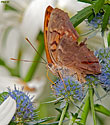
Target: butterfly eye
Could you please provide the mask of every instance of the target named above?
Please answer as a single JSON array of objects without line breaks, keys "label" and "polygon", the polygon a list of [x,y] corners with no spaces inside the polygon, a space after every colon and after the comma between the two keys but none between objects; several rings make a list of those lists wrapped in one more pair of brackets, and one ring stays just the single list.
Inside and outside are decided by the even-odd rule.
[{"label": "butterfly eye", "polygon": [[49,63],[48,66],[49,67],[51,68],[52,67],[52,63]]}]

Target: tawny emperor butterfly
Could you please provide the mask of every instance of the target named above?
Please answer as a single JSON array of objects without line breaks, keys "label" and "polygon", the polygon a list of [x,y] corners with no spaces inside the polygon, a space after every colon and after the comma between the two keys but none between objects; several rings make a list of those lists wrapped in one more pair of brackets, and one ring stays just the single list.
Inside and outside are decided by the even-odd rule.
[{"label": "tawny emperor butterfly", "polygon": [[68,75],[76,75],[78,80],[81,82],[85,82],[85,76],[88,74],[98,74],[101,72],[100,69],[101,67],[99,63],[98,58],[95,57],[93,51],[90,51],[87,47],[85,43],[85,42],[78,44],[77,39],[78,41],[78,34],[74,28],[71,22],[70,22],[68,14],[61,10],[57,8],[54,9],[50,6],[48,6],[46,10],[45,16],[44,27],[44,33],[45,47],[47,60],[48,62],[48,66],[49,68],[54,74],[64,77]]}]

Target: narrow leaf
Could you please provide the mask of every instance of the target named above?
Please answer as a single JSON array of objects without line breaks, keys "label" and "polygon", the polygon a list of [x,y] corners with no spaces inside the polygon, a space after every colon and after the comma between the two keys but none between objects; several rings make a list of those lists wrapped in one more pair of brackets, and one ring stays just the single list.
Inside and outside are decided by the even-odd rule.
[{"label": "narrow leaf", "polygon": [[94,107],[95,107],[95,111],[99,112],[108,116],[110,116],[110,111],[103,106],[98,104],[95,104]]},{"label": "narrow leaf", "polygon": [[86,120],[89,112],[90,107],[89,96],[87,96],[85,102],[85,103],[82,114],[81,115],[81,119],[80,124],[86,124]]},{"label": "narrow leaf", "polygon": [[74,113],[71,113],[72,117],[72,123],[75,123],[76,119],[78,119],[78,113],[72,114]]},{"label": "narrow leaf", "polygon": [[17,11],[17,10],[8,4],[5,4],[4,9],[6,11],[11,11],[9,10],[13,11]]},{"label": "narrow leaf", "polygon": [[95,14],[97,14],[103,6],[105,1],[106,0],[97,0],[94,5],[93,7]]},{"label": "narrow leaf", "polygon": [[92,6],[89,6],[85,8],[80,11],[74,16],[69,20],[72,22],[72,23],[74,27],[78,26],[81,22],[87,18],[93,13],[92,8]]},{"label": "narrow leaf", "polygon": [[4,93],[0,93],[0,104],[6,99],[2,98],[8,96],[8,92],[2,92]]},{"label": "narrow leaf", "polygon": [[54,117],[46,117],[42,119],[30,122],[29,122],[26,124],[33,125],[38,125],[38,124],[50,121],[56,118],[57,117],[52,116]]},{"label": "narrow leaf", "polygon": [[95,16],[94,12],[93,14],[91,14],[88,18],[88,22],[90,22]]},{"label": "narrow leaf", "polygon": [[108,41],[108,46],[110,46],[110,33],[109,31],[107,39]]},{"label": "narrow leaf", "polygon": [[[55,108],[61,115],[62,111],[62,110],[58,108]],[[69,118],[70,117],[68,112],[66,112],[65,117]]]},{"label": "narrow leaf", "polygon": [[92,4],[94,2],[91,0],[77,0],[80,2],[88,3]]},{"label": "narrow leaf", "polygon": [[106,5],[104,8],[105,11],[103,19],[102,28],[102,32],[103,32],[107,29],[107,25],[109,20],[110,14],[110,5]]},{"label": "narrow leaf", "polygon": [[5,62],[1,59],[0,60],[0,65],[5,66]]}]

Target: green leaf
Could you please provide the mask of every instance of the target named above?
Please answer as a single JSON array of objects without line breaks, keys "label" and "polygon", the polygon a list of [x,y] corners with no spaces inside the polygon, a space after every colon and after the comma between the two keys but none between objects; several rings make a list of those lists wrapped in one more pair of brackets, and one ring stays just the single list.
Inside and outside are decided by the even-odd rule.
[{"label": "green leaf", "polygon": [[104,6],[104,11],[105,11],[103,19],[102,28],[102,32],[103,32],[107,29],[107,25],[109,21],[110,13],[110,4],[109,6],[108,4]]},{"label": "green leaf", "polygon": [[62,110],[58,108],[55,108],[61,115],[62,111]]},{"label": "green leaf", "polygon": [[78,124],[76,125],[86,125],[84,124],[79,122],[79,121],[75,122]]},{"label": "green leaf", "polygon": [[95,111],[99,112],[108,116],[110,116],[110,110],[106,109],[104,106],[97,104],[95,104],[94,107],[95,107]]},{"label": "green leaf", "polygon": [[108,46],[110,46],[110,33],[109,31],[107,38],[108,42]]},{"label": "green leaf", "polygon": [[90,102],[90,106],[92,114],[94,125],[98,124],[96,122],[95,110],[94,105],[94,98],[93,85],[92,87],[91,83],[89,83],[89,92]]},{"label": "green leaf", "polygon": [[6,11],[12,10],[13,11],[17,11],[17,10],[8,4],[5,4],[4,9]]},{"label": "green leaf", "polygon": [[97,14],[103,6],[105,1],[106,0],[97,0],[93,6],[93,7],[95,14]]},{"label": "green leaf", "polygon": [[8,95],[8,92],[2,92],[4,93],[0,93],[0,105],[4,100],[4,98],[2,98]]},{"label": "green leaf", "polygon": [[103,118],[97,113],[96,112],[96,117],[97,121],[99,124],[100,125],[104,125],[104,118]]},{"label": "green leaf", "polygon": [[[31,125],[29,124],[33,125],[37,125],[41,123],[47,122],[56,118],[57,117],[52,116],[54,117],[46,117],[42,119],[30,122],[26,123],[28,124]],[[43,123],[42,125],[44,125]]]},{"label": "green leaf", "polygon": [[92,8],[92,6],[89,6],[85,8],[80,11],[74,16],[69,20],[72,22],[72,23],[74,27],[78,26],[81,22],[87,18],[93,13]]},{"label": "green leaf", "polygon": [[105,0],[105,4],[110,4],[110,0]]},{"label": "green leaf", "polygon": [[95,17],[94,13],[92,14],[88,17],[88,22],[89,22]]},{"label": "green leaf", "polygon": [[0,59],[0,65],[5,66],[5,64],[4,60]]},{"label": "green leaf", "polygon": [[85,125],[86,124],[86,120],[89,112],[90,106],[89,96],[87,96],[84,102],[85,104],[83,110],[81,114],[81,118],[80,123],[81,124]]},{"label": "green leaf", "polygon": [[16,125],[16,123],[12,121],[8,124],[11,125]]},{"label": "green leaf", "polygon": [[71,113],[72,117],[72,121],[74,124],[77,118],[78,120],[78,113],[74,113],[76,114]]},{"label": "green leaf", "polygon": [[80,2],[88,3],[92,4],[94,2],[91,0],[77,0]]},{"label": "green leaf", "polygon": [[[58,108],[55,108],[61,115],[62,111],[62,110]],[[65,117],[69,118],[70,117],[68,112],[66,112]]]}]

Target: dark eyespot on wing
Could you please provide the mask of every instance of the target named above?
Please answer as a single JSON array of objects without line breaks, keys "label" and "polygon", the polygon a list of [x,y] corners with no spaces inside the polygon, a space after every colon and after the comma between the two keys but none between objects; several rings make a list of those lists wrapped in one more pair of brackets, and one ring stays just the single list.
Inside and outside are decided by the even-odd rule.
[{"label": "dark eyespot on wing", "polygon": [[100,63],[97,61],[83,61],[80,63],[87,64]]}]

